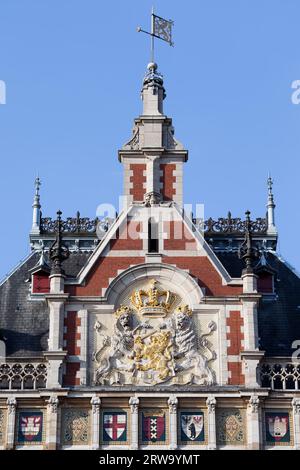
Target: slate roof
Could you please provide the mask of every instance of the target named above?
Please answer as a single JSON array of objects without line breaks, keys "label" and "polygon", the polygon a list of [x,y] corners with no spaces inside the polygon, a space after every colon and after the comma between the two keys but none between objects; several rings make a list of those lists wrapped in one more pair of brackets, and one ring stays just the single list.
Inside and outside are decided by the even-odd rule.
[{"label": "slate roof", "polygon": [[[294,351],[292,344],[294,340],[300,340],[300,279],[294,271],[283,261],[277,256],[271,253],[265,254],[268,265],[275,270],[274,281],[274,286],[276,297],[263,296],[258,312],[258,320],[260,343],[260,349],[266,351],[266,356],[290,356]],[[227,270],[232,277],[240,277],[244,266],[243,261],[239,259],[236,252],[222,252],[216,254]]]},{"label": "slate roof", "polygon": [[[28,357],[41,356],[41,352],[47,350],[48,328],[49,330],[48,309],[45,300],[30,297],[29,271],[38,263],[39,254],[35,252],[8,277],[0,287],[0,339],[5,339],[7,347],[7,356],[14,357]],[[276,271],[275,278],[275,292],[277,296],[264,296],[260,304],[258,315],[260,343],[260,349],[265,350],[267,356],[290,356],[294,350],[292,348],[292,342],[300,338],[300,279],[289,266],[273,254],[269,253],[266,256],[268,264]],[[69,259],[63,264],[67,277],[75,277],[86,263],[90,255],[90,253],[72,252]],[[236,252],[216,253],[219,258],[232,277],[240,277],[244,264],[238,257]]]},{"label": "slate roof", "polygon": [[[40,357],[42,352],[47,350],[47,345],[49,326],[49,318],[47,305],[45,300],[36,298],[30,299],[30,285],[29,281],[30,277],[29,271],[38,263],[39,257],[39,253],[32,253],[32,255],[17,269],[8,277],[0,287],[0,339],[4,340],[6,344],[6,353],[7,357]],[[89,254],[77,253],[72,253],[70,257],[64,264],[64,268],[67,275],[72,277],[76,276],[89,257]]]}]

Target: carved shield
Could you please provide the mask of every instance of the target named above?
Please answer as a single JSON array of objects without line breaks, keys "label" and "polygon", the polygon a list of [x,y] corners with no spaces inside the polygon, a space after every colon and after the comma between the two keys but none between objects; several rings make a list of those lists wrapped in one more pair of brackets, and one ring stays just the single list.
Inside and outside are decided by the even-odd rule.
[{"label": "carved shield", "polygon": [[190,413],[181,413],[181,440],[198,441],[204,441],[204,418],[203,413],[199,413],[194,414]]}]

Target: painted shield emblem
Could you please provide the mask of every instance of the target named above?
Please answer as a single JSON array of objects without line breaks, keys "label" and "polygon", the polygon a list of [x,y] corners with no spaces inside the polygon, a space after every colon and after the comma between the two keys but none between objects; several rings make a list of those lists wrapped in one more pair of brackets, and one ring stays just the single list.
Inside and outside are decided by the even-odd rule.
[{"label": "painted shield emblem", "polygon": [[181,440],[198,441],[204,441],[204,417],[202,412],[194,413],[185,413],[181,413]]},{"label": "painted shield emblem", "polygon": [[289,417],[288,413],[266,413],[266,421],[267,441],[272,442],[290,442]]},{"label": "painted shield emblem", "polygon": [[42,442],[42,434],[43,414],[40,412],[20,412],[19,416],[18,439],[19,442]]},{"label": "painted shield emblem", "polygon": [[109,412],[103,412],[103,441],[126,441],[127,437],[126,435],[127,433],[127,413]]},{"label": "painted shield emblem", "polygon": [[152,416],[143,414],[142,417],[142,439],[146,442],[150,442],[165,441],[165,415],[163,414],[159,416],[153,414]]}]

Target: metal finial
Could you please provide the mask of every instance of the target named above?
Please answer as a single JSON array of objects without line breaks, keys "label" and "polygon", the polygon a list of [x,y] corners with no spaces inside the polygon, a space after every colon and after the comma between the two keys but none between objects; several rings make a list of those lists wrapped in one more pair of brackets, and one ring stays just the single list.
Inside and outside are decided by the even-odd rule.
[{"label": "metal finial", "polygon": [[69,258],[69,251],[67,247],[63,245],[62,240],[62,222],[61,217],[62,213],[59,209],[57,212],[56,229],[56,239],[52,245],[50,249],[51,269],[51,274],[64,274],[64,271],[62,267],[62,262]]},{"label": "metal finial", "polygon": [[253,247],[252,234],[252,230],[250,214],[251,214],[248,209],[245,213],[246,216],[245,221],[245,236],[244,240],[239,249],[239,257],[245,261],[246,266],[242,273],[253,273],[253,266],[252,264],[253,260],[257,258],[258,252],[257,248]]},{"label": "metal finial", "polygon": [[269,195],[272,196],[273,196],[273,192],[272,190],[274,181],[273,180],[270,174],[271,173],[269,173],[267,181],[268,191]]},{"label": "metal finial", "polygon": [[38,175],[35,180],[35,192],[36,196],[39,196],[39,193],[41,185],[42,184],[40,179]]}]

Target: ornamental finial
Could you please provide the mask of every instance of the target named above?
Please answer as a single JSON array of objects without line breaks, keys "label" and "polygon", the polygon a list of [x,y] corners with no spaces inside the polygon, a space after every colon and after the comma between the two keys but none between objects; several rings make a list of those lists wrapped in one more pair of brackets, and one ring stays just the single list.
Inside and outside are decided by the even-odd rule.
[{"label": "ornamental finial", "polygon": [[269,194],[272,194],[273,179],[272,178],[270,173],[269,172],[267,181],[268,189]]},{"label": "ornamental finial", "polygon": [[40,195],[40,191],[41,181],[39,177],[40,176],[37,176],[34,183],[35,191],[32,208],[33,208],[32,223],[31,233],[34,234],[39,234],[40,232],[41,212]]},{"label": "ornamental finial", "polygon": [[267,181],[268,194],[267,209],[268,228],[268,232],[274,234],[278,233],[277,232],[275,225],[275,208],[276,206],[274,200],[273,187],[274,181],[269,173]]},{"label": "ornamental finial", "polygon": [[57,212],[56,231],[56,239],[52,245],[50,249],[50,258],[52,262],[51,271],[51,275],[56,274],[64,274],[64,271],[62,267],[62,262],[69,258],[69,252],[68,248],[63,245],[62,240],[62,222],[61,217],[62,213],[59,209]]},{"label": "ornamental finial", "polygon": [[250,212],[248,209],[245,213],[246,217],[245,222],[245,236],[244,240],[239,249],[239,257],[245,261],[246,266],[242,273],[247,274],[253,273],[253,266],[252,264],[253,260],[257,258],[258,254],[258,250],[253,246],[252,233],[252,229],[250,216]]},{"label": "ornamental finial", "polygon": [[38,196],[39,198],[40,194],[39,192],[40,190],[41,184],[42,184],[40,179],[38,175],[35,179],[35,196]]}]

